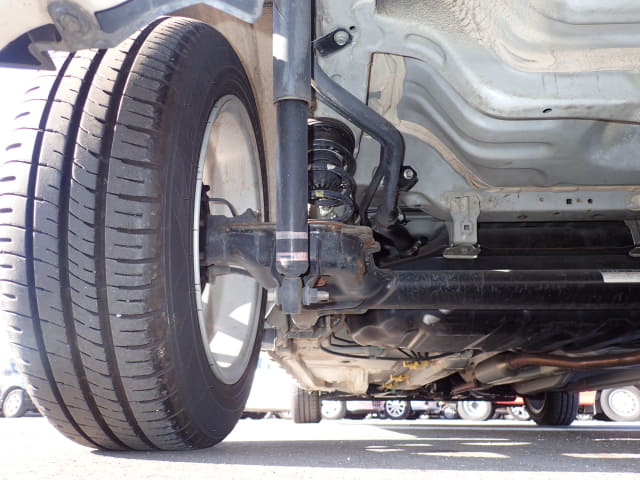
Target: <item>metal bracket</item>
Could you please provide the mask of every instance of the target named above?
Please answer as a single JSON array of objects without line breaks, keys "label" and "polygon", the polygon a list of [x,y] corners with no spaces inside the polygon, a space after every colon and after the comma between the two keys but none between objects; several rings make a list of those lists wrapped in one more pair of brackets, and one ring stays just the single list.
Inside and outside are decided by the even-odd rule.
[{"label": "metal bracket", "polygon": [[452,220],[448,224],[451,246],[442,253],[444,257],[450,259],[476,259],[480,253],[480,249],[477,245],[477,223],[480,212],[480,202],[476,195],[466,195],[452,195],[449,200],[450,212]]},{"label": "metal bracket", "polygon": [[316,50],[320,56],[326,56],[336,52],[349,45],[352,41],[353,37],[349,31],[343,28],[338,28],[321,37],[318,38],[312,42]]},{"label": "metal bracket", "polygon": [[288,350],[289,347],[287,333],[290,327],[289,326],[288,315],[282,312],[281,308],[277,305],[273,304],[266,314],[265,317],[265,331],[268,325],[276,331],[276,335],[274,343],[275,348],[270,349],[275,350],[283,351]]},{"label": "metal bracket", "polygon": [[419,179],[416,171],[413,167],[406,165],[402,167],[399,183],[399,190],[405,192],[410,190],[417,184]]},{"label": "metal bracket", "polygon": [[636,258],[640,258],[640,220],[627,220],[625,222],[631,233],[634,246],[629,252],[629,256]]}]

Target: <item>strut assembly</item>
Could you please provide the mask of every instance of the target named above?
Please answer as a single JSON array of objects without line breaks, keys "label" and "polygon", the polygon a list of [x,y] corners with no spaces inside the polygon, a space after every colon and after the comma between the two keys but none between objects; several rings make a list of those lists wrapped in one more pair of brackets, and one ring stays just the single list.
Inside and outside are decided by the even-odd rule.
[{"label": "strut assembly", "polygon": [[277,214],[275,267],[280,276],[278,284],[278,300],[285,313],[300,313],[303,301],[301,276],[307,272],[309,265],[309,244],[307,203],[321,209],[320,216],[329,211],[334,221],[347,222],[354,220],[359,212],[362,225],[370,225],[368,210],[384,177],[383,202],[377,206],[373,227],[377,234],[403,253],[416,251],[416,243],[403,226],[399,224],[398,200],[400,176],[404,155],[404,142],[401,134],[392,124],[348,92],[327,76],[317,63],[314,68],[314,87],[319,98],[353,124],[369,134],[381,144],[380,163],[362,199],[360,208],[356,209],[353,153],[355,142],[351,130],[335,119],[312,119],[309,123],[311,146],[308,140],[307,124],[308,110],[311,99],[311,1],[279,0],[274,5],[273,59],[274,71],[274,99],[277,117]]}]

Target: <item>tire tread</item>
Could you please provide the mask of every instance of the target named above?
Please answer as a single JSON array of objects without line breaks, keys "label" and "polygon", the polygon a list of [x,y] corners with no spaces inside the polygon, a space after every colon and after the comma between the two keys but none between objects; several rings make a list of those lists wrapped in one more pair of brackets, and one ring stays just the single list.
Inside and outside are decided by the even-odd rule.
[{"label": "tire tread", "polygon": [[10,340],[21,361],[19,368],[29,379],[29,392],[52,423],[69,438],[85,445],[107,449],[181,449],[194,447],[201,439],[180,410],[170,405],[177,392],[167,389],[173,368],[162,363],[165,342],[146,338],[145,332],[167,324],[163,307],[149,299],[162,298],[162,257],[150,247],[163,235],[157,210],[161,207],[160,168],[146,153],[161,139],[157,121],[165,107],[163,101],[177,67],[168,61],[184,53],[205,25],[185,19],[160,19],[118,47],[104,51],[86,51],[55,57],[61,69],[57,75],[45,74],[27,92],[23,111],[17,117],[14,137],[4,151],[0,187],[0,289],[2,308],[9,322]]},{"label": "tire tread", "polygon": [[322,418],[321,409],[321,400],[317,391],[309,391],[296,387],[293,394],[292,415],[294,423],[316,423],[320,422]]}]

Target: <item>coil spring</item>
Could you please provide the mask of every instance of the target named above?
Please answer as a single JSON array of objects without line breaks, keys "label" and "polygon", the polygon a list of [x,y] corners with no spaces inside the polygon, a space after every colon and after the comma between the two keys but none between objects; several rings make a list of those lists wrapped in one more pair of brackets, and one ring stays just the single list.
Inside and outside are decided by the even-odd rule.
[{"label": "coil spring", "polygon": [[350,222],[357,214],[355,199],[355,185],[354,176],[356,164],[353,155],[355,144],[355,139],[349,127],[332,118],[309,119],[309,154],[308,152],[309,204],[323,208],[333,220],[339,222]]}]

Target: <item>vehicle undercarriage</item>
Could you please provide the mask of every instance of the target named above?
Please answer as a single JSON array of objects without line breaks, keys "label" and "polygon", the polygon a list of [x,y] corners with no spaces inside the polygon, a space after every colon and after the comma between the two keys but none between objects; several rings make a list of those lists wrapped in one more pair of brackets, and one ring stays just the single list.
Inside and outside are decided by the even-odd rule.
[{"label": "vehicle undercarriage", "polygon": [[[6,174],[5,239],[26,245],[24,252],[7,246],[4,312],[16,313],[15,299],[27,298],[31,307],[11,323],[17,349],[50,352],[39,367],[22,352],[25,375],[46,377],[52,393],[38,396],[36,385],[31,392],[41,407],[68,405],[50,416],[63,425],[75,414],[58,377],[54,356],[69,358],[86,399],[98,377],[82,381],[86,368],[113,379],[114,402],[126,406],[118,423],[145,417],[140,391],[155,389],[154,411],[178,416],[179,398],[205,384],[228,417],[211,436],[204,426],[186,440],[171,420],[165,426],[174,435],[164,444],[148,426],[123,435],[102,419],[100,402],[88,401],[89,409],[106,436],[83,432],[82,421],[69,421],[70,437],[107,448],[184,448],[215,443],[233,426],[246,396],[260,341],[303,388],[323,398],[507,399],[524,396],[540,424],[567,424],[576,416],[577,392],[640,383],[640,166],[635,158],[640,139],[640,9],[630,2],[475,0],[345,0],[212,2],[173,13],[178,20],[156,18],[192,2],[160,2],[154,11],[135,0],[90,10],[62,1],[49,3],[50,21],[11,41],[0,54],[2,64],[54,66],[61,72],[53,84],[34,126],[20,127],[36,136],[30,141],[12,140],[4,165],[34,170]],[[105,348],[107,371],[83,360],[82,344],[59,353],[51,344],[77,335]],[[45,51],[114,47],[64,59]],[[168,379],[147,387],[129,380],[146,374]],[[62,338],[47,337],[47,324],[64,326]],[[139,357],[128,342],[138,336],[147,356]],[[139,297],[113,293],[122,286],[141,290]],[[144,371],[119,374],[134,362],[145,363]],[[55,233],[38,229],[55,216]],[[57,313],[36,318],[50,301]],[[41,272],[58,282],[38,286]],[[14,240],[15,225],[27,232],[24,240]],[[186,377],[209,364],[201,379]],[[34,327],[33,346],[21,335]],[[29,143],[24,159],[11,156]],[[141,318],[149,322],[136,329],[129,326]],[[299,421],[319,421],[316,411]],[[185,371],[166,375],[178,362]],[[63,172],[51,181],[47,168]],[[25,196],[25,208],[10,205]]]}]

